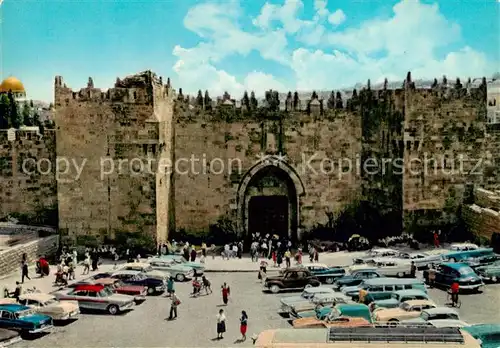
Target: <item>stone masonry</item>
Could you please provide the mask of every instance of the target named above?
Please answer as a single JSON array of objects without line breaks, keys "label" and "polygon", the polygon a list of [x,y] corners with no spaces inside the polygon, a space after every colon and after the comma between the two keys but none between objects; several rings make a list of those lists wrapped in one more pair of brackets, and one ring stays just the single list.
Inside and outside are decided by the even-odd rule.
[{"label": "stone masonry", "polygon": [[462,212],[464,220],[471,230],[475,235],[487,238],[489,240],[495,232],[500,234],[500,190],[494,191],[496,192],[486,190],[481,188],[474,189],[474,203],[470,205],[466,205]]}]

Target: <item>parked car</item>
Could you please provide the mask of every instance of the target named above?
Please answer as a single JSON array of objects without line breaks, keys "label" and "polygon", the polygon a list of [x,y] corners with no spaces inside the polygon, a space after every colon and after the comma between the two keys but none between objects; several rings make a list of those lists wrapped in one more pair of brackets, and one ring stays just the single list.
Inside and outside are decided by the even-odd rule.
[{"label": "parked car", "polygon": [[285,315],[290,312],[292,305],[297,302],[308,301],[313,298],[317,294],[333,294],[334,290],[330,288],[322,286],[316,287],[311,287],[304,289],[300,295],[296,296],[290,296],[284,297],[280,299],[281,306],[279,312],[280,313]]},{"label": "parked car", "polygon": [[341,289],[346,286],[356,286],[362,283],[365,279],[368,279],[384,277],[373,268],[368,268],[366,269],[360,269],[353,272],[349,275],[345,275],[337,279],[334,284],[334,288]]},{"label": "parked car", "polygon": [[387,309],[381,309],[373,313],[374,321],[379,322],[389,322],[396,323],[402,320],[410,319],[414,318],[419,317],[421,312],[425,310],[438,307],[433,301],[427,300],[410,300],[401,303],[399,307]]},{"label": "parked car", "polygon": [[170,274],[175,280],[179,282],[183,282],[190,279],[194,277],[195,273],[193,268],[182,265],[177,263],[173,260],[166,259],[162,258],[151,258],[146,261],[150,264],[153,269],[165,272]]},{"label": "parked car", "polygon": [[317,313],[317,316],[313,317],[306,317],[295,319],[293,322],[293,327],[308,327],[308,325],[318,325],[318,321],[336,322],[341,318],[361,318],[365,320],[363,322],[372,323],[372,319],[371,314],[369,309],[367,305],[352,303],[354,304],[338,304],[332,307],[329,312],[325,315],[322,313]]},{"label": "parked car", "polygon": [[148,263],[136,262],[131,262],[133,263],[128,263],[121,267],[120,270],[129,271],[127,270],[134,271],[139,271],[146,274],[146,276],[153,278],[156,278],[160,280],[165,281],[171,276],[168,272],[152,269],[154,268]]},{"label": "parked car", "polygon": [[413,253],[406,252],[402,252],[396,257],[399,259],[406,260],[410,262],[414,262],[415,266],[419,269],[424,269],[435,263],[439,263],[441,260],[441,254],[435,254],[437,253],[432,254],[423,252],[411,252]]},{"label": "parked car", "polygon": [[301,266],[304,267],[310,271],[312,275],[316,276],[322,283],[333,284],[336,279],[343,276],[346,272],[344,268],[340,267],[330,267],[324,264],[314,263],[304,264]]},{"label": "parked car", "polygon": [[498,261],[492,264],[475,268],[475,272],[485,281],[489,281],[495,283],[500,281],[500,261]]},{"label": "parked car", "polygon": [[463,327],[463,329],[473,336],[473,337],[481,342],[481,348],[496,348],[500,347],[500,324],[478,324],[476,325],[472,325]]},{"label": "parked car", "polygon": [[358,317],[340,317],[331,319],[327,318],[323,320],[319,320],[315,317],[303,318],[308,319],[299,322],[293,321],[293,327],[297,329],[311,328],[334,327],[350,327],[371,326],[370,322],[364,318]]},{"label": "parked car", "polygon": [[151,277],[146,274],[139,271],[126,270],[122,270],[111,274],[111,278],[115,278],[121,280],[124,284],[129,285],[141,286],[147,288],[147,295],[152,295],[164,292],[166,288],[166,281]]},{"label": "parked car", "polygon": [[178,264],[192,268],[195,276],[202,276],[204,273],[205,268],[204,264],[203,264],[199,262],[192,262],[187,260],[181,255],[163,255],[158,257],[159,259],[172,260],[177,264]]},{"label": "parked car", "polygon": [[404,260],[393,258],[375,258],[367,262],[367,266],[375,268],[379,274],[388,277],[397,277],[402,278],[411,274],[411,264],[408,260]]},{"label": "parked car", "polygon": [[426,282],[429,283],[429,276],[430,272],[434,272],[434,278],[433,285],[442,286],[440,287],[448,288],[455,282],[459,283],[460,290],[479,291],[484,285],[482,279],[475,273],[473,269],[466,264],[462,263],[444,263],[437,265],[435,269],[433,269],[424,271],[423,276]]},{"label": "parked car", "polygon": [[115,293],[133,296],[136,304],[142,303],[146,300],[147,290],[146,286],[138,285],[132,285],[123,283],[120,279],[114,278],[102,278],[95,281],[95,284],[107,286]]},{"label": "parked car", "polygon": [[387,248],[374,248],[367,252],[367,256],[372,257],[395,257],[400,253],[398,250]]},{"label": "parked car", "polygon": [[63,321],[77,319],[80,312],[78,302],[65,301],[63,302],[58,301],[53,295],[41,293],[28,293],[20,296],[19,301],[20,304],[27,306],[35,310],[37,312],[52,317],[53,320]]},{"label": "parked car", "polygon": [[365,305],[377,300],[390,299],[393,292],[401,290],[408,290],[412,289],[416,290],[420,290],[427,293],[426,286],[422,280],[413,278],[403,279],[389,278],[377,278],[365,280],[363,283],[356,287],[345,287],[341,290],[345,295],[350,296],[355,301],[359,301],[360,290],[366,290]]},{"label": "parked car", "polygon": [[131,296],[113,293],[111,289],[102,285],[81,285],[74,288],[61,289],[53,294],[59,301],[77,301],[81,310],[93,310],[106,311],[110,314],[115,315],[126,310],[131,309],[134,305],[134,298]]},{"label": "parked car", "polygon": [[469,324],[463,321],[454,319],[438,319],[434,320],[430,320],[426,322],[431,326],[439,328],[454,328],[452,327],[458,328],[462,328],[468,326],[469,326]]},{"label": "parked car", "polygon": [[317,286],[321,285],[321,283],[317,277],[313,275],[306,269],[300,267],[296,268],[291,268],[287,269],[277,276],[271,277],[266,277],[264,285],[264,291],[269,290],[273,293],[277,293],[283,290],[301,290],[306,287]]},{"label": "parked car", "polygon": [[14,330],[4,329],[0,329],[0,347],[6,347],[21,341],[21,337],[18,331]]},{"label": "parked car", "polygon": [[291,304],[291,308],[289,312],[291,316],[297,318],[299,313],[305,311],[311,311],[317,308],[325,306],[331,306],[335,305],[339,303],[348,303],[352,302],[350,298],[346,296],[339,292],[332,293],[323,293],[315,294],[311,299],[302,301],[295,302]]},{"label": "parked car", "polygon": [[410,289],[411,290],[402,290],[396,291],[392,293],[390,299],[378,300],[371,303],[373,310],[385,308],[385,309],[392,308],[397,308],[403,302],[411,300],[430,300],[428,294],[423,291]]},{"label": "parked car", "polygon": [[53,327],[53,319],[49,316],[39,313],[27,306],[19,304],[6,304],[4,305],[0,305],[0,328],[17,330],[23,333],[35,334],[45,332]]},{"label": "parked car", "polygon": [[401,323],[406,324],[423,324],[430,321],[446,319],[447,320],[460,320],[459,315],[457,311],[451,308],[442,306],[444,307],[437,307],[423,310],[417,318],[402,320]]},{"label": "parked car", "polygon": [[479,246],[475,244],[471,243],[453,243],[449,248],[449,250],[454,251],[464,251],[475,250],[479,249]]},{"label": "parked car", "polygon": [[480,248],[478,249],[469,250],[463,251],[454,251],[442,254],[442,261],[447,262],[464,262],[471,259],[480,258],[486,256],[495,255],[493,248]]}]

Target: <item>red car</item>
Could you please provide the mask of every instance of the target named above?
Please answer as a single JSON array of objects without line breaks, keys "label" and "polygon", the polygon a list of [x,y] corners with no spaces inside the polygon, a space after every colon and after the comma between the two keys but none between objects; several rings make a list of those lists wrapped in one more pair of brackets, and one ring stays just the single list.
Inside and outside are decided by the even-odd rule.
[{"label": "red car", "polygon": [[128,285],[124,284],[121,280],[114,278],[102,278],[94,281],[94,284],[99,285],[103,285],[112,289],[114,293],[134,296],[134,300],[136,304],[142,303],[146,300],[147,288],[143,286],[135,285]]}]

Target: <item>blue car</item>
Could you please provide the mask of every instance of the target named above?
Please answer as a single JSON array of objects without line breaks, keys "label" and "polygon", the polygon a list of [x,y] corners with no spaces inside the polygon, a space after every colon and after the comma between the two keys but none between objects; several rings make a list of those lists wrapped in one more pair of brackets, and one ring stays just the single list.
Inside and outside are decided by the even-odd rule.
[{"label": "blue car", "polygon": [[187,260],[181,255],[163,255],[158,258],[163,259],[172,260],[177,264],[192,268],[195,274],[195,276],[201,276],[204,274],[205,266],[199,262],[192,262]]},{"label": "blue car", "polygon": [[357,270],[353,272],[349,275],[345,275],[337,279],[334,284],[336,289],[341,289],[344,287],[348,287],[357,286],[361,284],[364,280],[383,277],[384,276],[380,274],[374,269],[360,269],[362,270]]},{"label": "blue car", "polygon": [[30,307],[18,304],[6,304],[4,305],[0,305],[0,327],[2,328],[18,330],[24,333],[34,334],[46,331],[53,327],[53,319],[49,316],[37,313]]},{"label": "blue car", "polygon": [[475,339],[480,340],[482,348],[498,348],[500,345],[500,324],[480,324],[476,325],[471,325],[462,329],[470,333]]},{"label": "blue car", "polygon": [[323,283],[329,284],[333,284],[335,280],[345,275],[345,269],[341,267],[330,267],[326,265],[317,263],[313,263],[309,264],[304,264],[301,266],[306,268]]},{"label": "blue car", "polygon": [[441,263],[434,269],[424,271],[423,275],[426,282],[429,283],[429,276],[430,272],[434,272],[434,278],[433,285],[440,286],[444,288],[449,289],[453,283],[458,282],[460,290],[479,291],[484,285],[482,279],[468,264],[462,263]]}]

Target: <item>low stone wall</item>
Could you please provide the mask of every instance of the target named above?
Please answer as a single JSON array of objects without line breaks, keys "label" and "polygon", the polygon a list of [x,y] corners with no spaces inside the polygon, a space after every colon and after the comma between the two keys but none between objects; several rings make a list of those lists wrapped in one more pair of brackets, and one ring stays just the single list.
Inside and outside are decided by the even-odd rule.
[{"label": "low stone wall", "polygon": [[476,235],[490,239],[495,231],[500,233],[500,192],[496,191],[495,192],[482,189],[474,189],[474,204],[465,206],[463,207],[462,216],[469,229]]},{"label": "low stone wall", "polygon": [[39,255],[50,255],[56,252],[58,248],[59,239],[59,235],[56,235],[42,238],[20,245],[4,250],[0,251],[0,276],[4,276],[20,270],[22,256],[25,252],[27,255],[28,262],[33,262],[37,259]]}]

